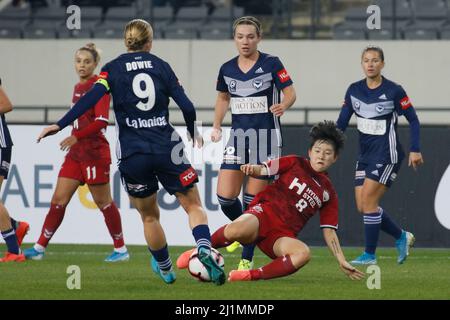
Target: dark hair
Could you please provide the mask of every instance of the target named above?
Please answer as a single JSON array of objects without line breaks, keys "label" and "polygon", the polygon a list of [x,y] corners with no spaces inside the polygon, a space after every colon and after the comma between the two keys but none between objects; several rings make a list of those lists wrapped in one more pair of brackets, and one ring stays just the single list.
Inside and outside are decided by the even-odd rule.
[{"label": "dark hair", "polygon": [[378,53],[382,61],[384,62],[384,54],[383,50],[380,47],[376,46],[370,45],[366,47],[365,47],[362,53],[361,58],[363,57],[366,52],[370,51],[374,51]]},{"label": "dark hair", "polygon": [[90,53],[91,53],[95,63],[98,64],[100,60],[100,56],[99,52],[94,43],[89,43],[84,46],[78,49],[77,52],[80,51],[86,51]]},{"label": "dark hair", "polygon": [[324,120],[311,128],[310,133],[311,141],[310,148],[311,150],[316,141],[325,141],[333,146],[336,155],[338,155],[340,151],[344,146],[345,136],[343,132],[337,127],[334,121]]},{"label": "dark hair", "polygon": [[252,16],[244,16],[235,20],[233,24],[233,35],[235,35],[235,33],[237,26],[242,25],[253,25],[255,28],[258,36],[259,38],[262,34],[262,26],[259,20],[256,18]]}]

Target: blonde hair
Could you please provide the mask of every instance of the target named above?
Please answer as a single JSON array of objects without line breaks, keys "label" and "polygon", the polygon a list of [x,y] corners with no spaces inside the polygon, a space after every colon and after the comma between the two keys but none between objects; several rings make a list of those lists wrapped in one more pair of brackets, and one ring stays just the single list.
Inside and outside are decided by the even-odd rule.
[{"label": "blonde hair", "polygon": [[95,44],[93,43],[87,43],[87,44],[77,50],[77,54],[80,51],[85,51],[89,52],[92,56],[94,60],[95,63],[98,64],[100,60],[100,50],[97,49]]},{"label": "blonde hair", "polygon": [[261,37],[262,33],[262,26],[259,20],[256,18],[252,16],[244,16],[235,20],[233,24],[233,35],[235,35],[236,30],[237,26],[242,25],[252,25],[255,27],[256,31],[258,37]]},{"label": "blonde hair", "polygon": [[125,45],[129,50],[133,51],[137,51],[142,49],[147,42],[153,40],[153,30],[150,24],[144,20],[140,19],[134,19],[127,23],[124,32],[124,37]]}]

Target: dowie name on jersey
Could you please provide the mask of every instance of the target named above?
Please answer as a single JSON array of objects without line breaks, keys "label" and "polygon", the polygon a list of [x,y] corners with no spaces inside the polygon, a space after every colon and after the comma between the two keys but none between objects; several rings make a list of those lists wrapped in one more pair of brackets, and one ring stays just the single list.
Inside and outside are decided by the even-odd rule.
[{"label": "dowie name on jersey", "polygon": [[152,69],[153,67],[152,62],[150,61],[135,61],[131,62],[126,62],[126,70],[129,71],[134,71],[140,69]]},{"label": "dowie name on jersey", "polygon": [[148,119],[140,119],[142,118],[134,119],[126,118],[126,124],[130,127],[137,128],[135,129],[142,128],[148,128],[158,126],[166,126],[167,122],[164,116],[160,117],[155,117]]}]

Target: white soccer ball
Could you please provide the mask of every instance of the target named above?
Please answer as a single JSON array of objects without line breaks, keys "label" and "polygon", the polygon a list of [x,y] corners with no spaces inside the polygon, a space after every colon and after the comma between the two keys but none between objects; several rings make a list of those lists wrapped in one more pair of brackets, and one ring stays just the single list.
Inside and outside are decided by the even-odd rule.
[{"label": "white soccer ball", "polygon": [[[196,248],[190,256],[189,261],[188,269],[191,275],[199,281],[210,282],[211,280],[206,268],[201,262],[198,257],[198,252]],[[224,267],[224,258],[218,250],[211,248],[211,254],[214,258],[218,265],[223,269]]]}]

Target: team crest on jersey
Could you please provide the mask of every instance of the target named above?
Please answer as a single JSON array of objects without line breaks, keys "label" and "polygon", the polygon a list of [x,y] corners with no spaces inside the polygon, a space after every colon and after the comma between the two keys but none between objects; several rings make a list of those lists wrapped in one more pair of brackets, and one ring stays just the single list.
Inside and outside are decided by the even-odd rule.
[{"label": "team crest on jersey", "polygon": [[361,105],[360,101],[356,101],[354,104],[355,109],[359,110]]},{"label": "team crest on jersey", "polygon": [[376,109],[379,113],[384,112],[382,111],[386,108],[382,105],[378,105],[377,104]]},{"label": "team crest on jersey", "polygon": [[325,202],[329,201],[330,197],[329,193],[325,190],[323,193],[323,202]]},{"label": "team crest on jersey", "polygon": [[262,213],[263,211],[263,209],[260,204],[257,204],[252,207],[252,211],[256,212],[257,213]]},{"label": "team crest on jersey", "polygon": [[236,90],[237,83],[236,80],[231,80],[229,84],[229,91],[231,92],[235,92]]},{"label": "team crest on jersey", "polygon": [[262,79],[256,79],[254,80],[253,81],[253,85],[257,90],[262,87],[263,82]]},{"label": "team crest on jersey", "polygon": [[252,84],[254,84],[252,85],[256,88],[254,89],[260,89],[263,84],[263,80],[261,79],[254,79]]}]

